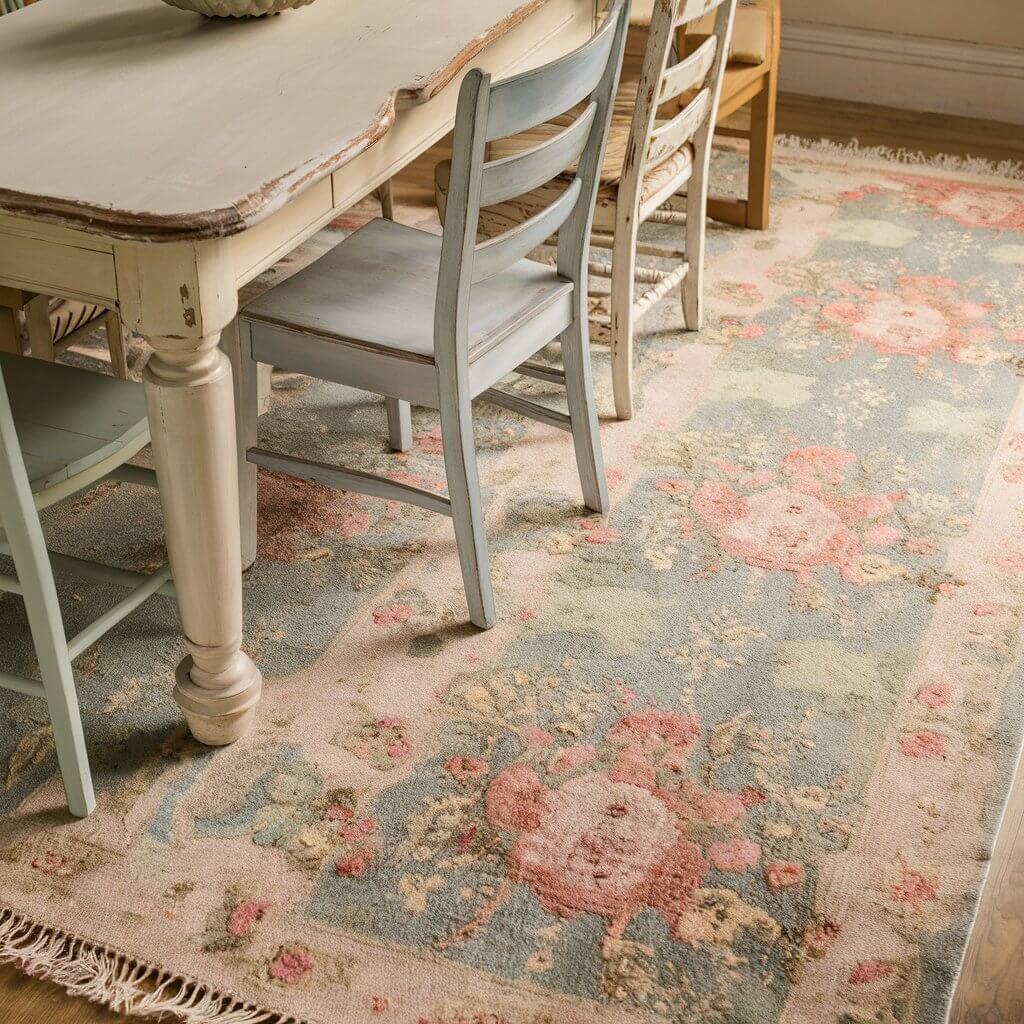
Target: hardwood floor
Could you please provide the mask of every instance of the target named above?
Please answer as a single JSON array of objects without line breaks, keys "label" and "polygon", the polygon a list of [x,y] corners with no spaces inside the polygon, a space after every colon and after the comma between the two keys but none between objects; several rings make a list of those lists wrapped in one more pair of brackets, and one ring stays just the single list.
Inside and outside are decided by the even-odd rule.
[{"label": "hardwood floor", "polygon": [[971,938],[948,1024],[1022,1024],[1024,1020],[1024,759],[1017,767],[1016,778],[1007,804]]},{"label": "hardwood floor", "polygon": [[[0,966],[0,1020],[5,1024],[100,1024],[122,1024],[133,1019],[112,1012],[83,999],[72,999],[55,985],[28,977],[12,966]],[[134,1018],[133,1024],[140,1019]]]},{"label": "hardwood floor", "polygon": [[942,153],[983,158],[996,161],[1024,161],[1024,127],[1007,124],[939,114],[917,112],[782,93],[778,98],[777,132],[813,138],[825,138],[844,143],[856,138],[863,146],[885,146],[933,155]]},{"label": "hardwood floor", "polygon": [[[1024,1024],[1024,769],[1018,766],[956,995],[949,1024]],[[945,153],[997,160],[1024,160],[1024,129],[1009,125],[783,94],[778,99],[777,132],[847,142],[856,137],[863,146],[881,145],[932,154]],[[14,1024],[125,1024],[129,1019],[80,1000],[71,1000],[52,984],[27,978],[12,967],[0,967],[0,1023]],[[437,149],[408,169],[396,186],[398,204],[414,207],[432,203],[432,167],[442,154]]]}]

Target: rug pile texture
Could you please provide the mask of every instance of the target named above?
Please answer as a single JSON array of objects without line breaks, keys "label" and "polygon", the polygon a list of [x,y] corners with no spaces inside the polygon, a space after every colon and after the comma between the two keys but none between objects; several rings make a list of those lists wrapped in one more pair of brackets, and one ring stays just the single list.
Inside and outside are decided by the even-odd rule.
[{"label": "rug pile texture", "polygon": [[[1021,739],[1024,597],[1024,181],[783,147],[775,171],[774,227],[766,233],[711,227],[707,259],[707,326],[686,335],[675,297],[646,318],[638,348],[636,419],[602,424],[612,514],[606,519],[583,514],[568,437],[495,407],[479,406],[477,429],[500,621],[488,634],[469,628],[449,521],[419,511],[269,474],[260,479],[260,560],[245,580],[247,646],[267,678],[255,732],[230,749],[206,750],[190,739],[169,693],[181,649],[172,602],[154,599],[76,665],[99,805],[88,821],[67,817],[44,708],[27,698],[0,693],[0,955],[110,1005],[143,1013],[173,1008],[194,1024],[282,1021],[348,1024],[939,1024],[944,1019]],[[389,455],[381,400],[281,375],[261,430],[264,444],[441,489],[445,486],[436,416],[415,410],[413,452]],[[111,483],[46,515],[52,546],[137,569],[162,562],[161,519],[152,492]],[[0,661],[12,671],[33,667],[21,606],[8,596],[0,600]],[[107,586],[71,579],[61,589],[70,630],[118,598]],[[744,162],[730,151],[715,157],[715,190],[741,189]],[[594,348],[600,408],[612,409],[606,350]],[[557,402],[556,388],[519,379],[519,392]]]}]

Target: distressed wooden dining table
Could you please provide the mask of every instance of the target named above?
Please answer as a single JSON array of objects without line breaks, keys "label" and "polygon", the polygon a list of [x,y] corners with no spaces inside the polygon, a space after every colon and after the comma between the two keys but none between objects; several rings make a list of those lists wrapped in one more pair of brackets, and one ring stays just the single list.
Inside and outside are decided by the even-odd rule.
[{"label": "distressed wooden dining table", "polygon": [[116,307],[125,326],[146,338],[153,351],[143,374],[168,547],[187,652],[176,674],[174,695],[196,739],[214,745],[234,742],[252,726],[261,693],[261,674],[243,649],[242,571],[255,557],[255,470],[239,466],[232,368],[219,343],[237,317],[238,289],[394,174],[451,129],[460,78],[473,66],[500,76],[542,63],[579,45],[593,30],[595,0],[319,0],[311,6],[266,19],[209,21],[153,0],[44,0],[0,20],[0,285]]}]

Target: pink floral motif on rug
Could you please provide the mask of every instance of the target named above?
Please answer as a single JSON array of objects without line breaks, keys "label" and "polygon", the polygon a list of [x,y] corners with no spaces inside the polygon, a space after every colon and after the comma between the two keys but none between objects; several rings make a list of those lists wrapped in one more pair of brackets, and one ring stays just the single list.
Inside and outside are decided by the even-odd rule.
[{"label": "pink floral motif on rug", "polygon": [[[774,226],[767,234],[712,227],[707,254],[707,328],[686,335],[674,298],[652,312],[638,347],[636,419],[601,425],[613,508],[607,521],[583,513],[566,436],[484,405],[477,424],[500,623],[487,634],[469,629],[449,523],[416,510],[269,475],[261,482],[260,560],[246,579],[248,645],[268,679],[257,730],[232,748],[209,751],[190,741],[168,692],[179,649],[170,603],[152,602],[77,664],[99,804],[88,821],[66,816],[44,712],[25,697],[0,694],[0,955],[119,1008],[147,1014],[173,1008],[194,1024],[592,1024],[939,1024],[944,1020],[1020,741],[1024,691],[1019,663],[1024,613],[1024,181],[784,148],[776,164]],[[417,409],[413,452],[386,454],[383,405],[377,399],[281,376],[262,430],[281,446],[441,490],[445,475],[435,417]],[[56,509],[46,520],[55,543],[135,567],[158,559],[161,525],[151,494],[118,484]],[[33,662],[16,601],[0,599],[3,659],[24,670]],[[113,598],[101,584],[76,582],[63,592],[69,622]],[[742,181],[743,160],[723,151],[714,166],[723,190]],[[600,407],[611,409],[607,353],[594,348]],[[557,388],[526,378],[509,386],[557,402]]]}]

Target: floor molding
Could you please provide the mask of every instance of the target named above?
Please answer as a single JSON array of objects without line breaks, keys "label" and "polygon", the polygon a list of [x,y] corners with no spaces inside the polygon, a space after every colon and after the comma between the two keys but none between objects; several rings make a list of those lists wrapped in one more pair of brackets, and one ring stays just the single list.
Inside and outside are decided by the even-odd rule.
[{"label": "floor molding", "polygon": [[1024,125],[1024,50],[1012,48],[793,21],[783,21],[780,88],[788,92]]}]

